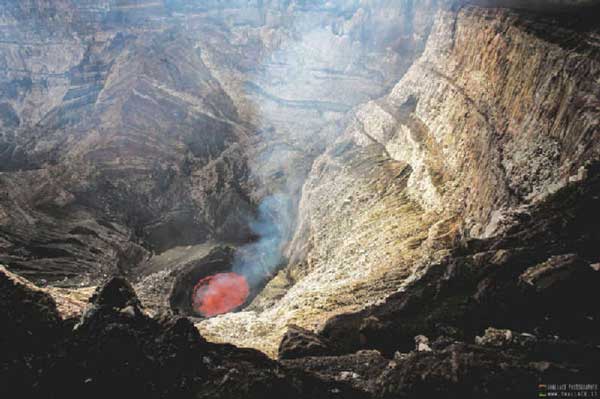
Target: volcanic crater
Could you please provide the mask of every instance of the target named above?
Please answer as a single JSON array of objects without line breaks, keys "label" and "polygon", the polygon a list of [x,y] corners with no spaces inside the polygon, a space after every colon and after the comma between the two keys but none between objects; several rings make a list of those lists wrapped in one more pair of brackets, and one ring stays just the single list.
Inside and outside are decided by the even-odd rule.
[{"label": "volcanic crater", "polygon": [[235,259],[235,250],[229,247],[215,249],[207,256],[201,259],[187,263],[183,268],[178,269],[169,294],[169,303],[171,308],[175,313],[189,316],[197,320],[216,316],[225,313],[238,311],[250,304],[265,284],[251,285],[243,274],[232,270]]},{"label": "volcanic crater", "polygon": [[0,397],[133,397],[359,399],[450,398],[548,397],[549,382],[596,384],[600,359],[600,289],[600,2],[596,0],[310,0],[0,0],[0,324]]}]

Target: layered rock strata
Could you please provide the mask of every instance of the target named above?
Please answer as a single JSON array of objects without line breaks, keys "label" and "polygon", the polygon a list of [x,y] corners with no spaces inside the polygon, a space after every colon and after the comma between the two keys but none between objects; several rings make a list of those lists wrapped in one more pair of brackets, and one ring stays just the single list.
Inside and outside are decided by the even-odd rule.
[{"label": "layered rock strata", "polygon": [[587,162],[598,158],[598,138],[600,134],[598,24],[585,16],[556,17],[508,10],[465,6],[439,12],[424,52],[389,94],[355,109],[345,131],[329,149],[316,160],[304,186],[299,212],[299,225],[289,249],[290,265],[265,289],[252,311],[208,321],[200,327],[208,336],[260,347],[272,353],[272,336],[280,336],[288,323],[317,330],[332,314],[372,305],[397,291],[447,254],[447,250],[464,240],[497,236],[528,215],[529,208],[570,182],[585,179]]}]

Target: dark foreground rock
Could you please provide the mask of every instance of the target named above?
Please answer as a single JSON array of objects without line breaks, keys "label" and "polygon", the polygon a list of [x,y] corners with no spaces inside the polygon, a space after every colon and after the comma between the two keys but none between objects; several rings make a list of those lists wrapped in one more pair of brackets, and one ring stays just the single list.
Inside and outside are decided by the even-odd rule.
[{"label": "dark foreground rock", "polygon": [[54,301],[50,296],[43,292],[25,284],[24,280],[1,269],[0,274],[0,391],[2,397],[11,392],[11,388],[25,388],[32,391],[37,390],[44,376],[40,370],[50,370],[53,366],[54,360],[47,352],[56,352],[60,342],[64,340],[66,333]]},{"label": "dark foreground rock", "polygon": [[312,332],[295,325],[289,325],[287,331],[283,337],[279,347],[278,354],[279,359],[292,359],[310,356],[324,356],[332,353],[332,345],[323,338]]},{"label": "dark foreground rock", "polygon": [[540,385],[559,381],[563,384],[588,384],[597,382],[598,374],[595,364],[600,360],[600,348],[559,339],[541,339],[530,334],[498,329],[489,328],[483,337],[478,337],[477,344],[458,342],[446,337],[440,338],[424,348],[422,335],[415,350],[408,353],[397,352],[392,359],[386,359],[377,351],[361,351],[350,355],[310,357],[281,361],[288,367],[311,371],[331,381],[346,381],[356,388],[367,392],[374,398],[428,398],[432,397],[457,398],[525,398],[538,397]]},{"label": "dark foreground rock", "polygon": [[178,398],[254,398],[275,397],[298,398],[361,398],[365,395],[342,382],[327,382],[303,371],[287,369],[258,351],[208,343],[201,336],[189,320],[168,315],[151,318],[144,313],[132,287],[124,278],[113,278],[97,291],[81,320],[62,320],[51,297],[14,278],[8,271],[0,274],[1,293],[0,320],[2,327],[0,370],[0,388],[2,397],[79,398],[111,397]]},{"label": "dark foreground rock", "polygon": [[390,365],[390,360],[385,358],[377,351],[360,351],[354,354],[337,356],[310,356],[296,359],[280,360],[286,367],[309,371],[315,373],[324,378],[334,381],[342,381],[350,383],[353,387],[369,393],[372,395],[377,392],[377,380],[381,375]]},{"label": "dark foreground rock", "polygon": [[498,349],[460,343],[455,343],[440,351],[422,352],[413,352],[389,366],[376,381],[377,390],[376,396],[382,398],[431,398],[435,397],[454,398],[502,398],[511,397],[520,398],[537,397],[539,392],[539,384],[558,380],[562,383],[592,381],[598,376],[590,372],[586,374],[580,369],[545,361],[533,361],[525,355],[512,352],[505,352]]}]

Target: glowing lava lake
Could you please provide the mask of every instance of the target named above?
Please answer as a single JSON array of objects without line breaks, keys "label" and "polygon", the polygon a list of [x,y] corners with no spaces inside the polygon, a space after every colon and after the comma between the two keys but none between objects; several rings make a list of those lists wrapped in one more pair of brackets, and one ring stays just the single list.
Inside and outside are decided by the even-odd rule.
[{"label": "glowing lava lake", "polygon": [[194,310],[206,317],[210,317],[230,312],[244,304],[249,294],[250,289],[245,277],[233,272],[220,273],[203,278],[196,284],[192,292],[192,305]]}]

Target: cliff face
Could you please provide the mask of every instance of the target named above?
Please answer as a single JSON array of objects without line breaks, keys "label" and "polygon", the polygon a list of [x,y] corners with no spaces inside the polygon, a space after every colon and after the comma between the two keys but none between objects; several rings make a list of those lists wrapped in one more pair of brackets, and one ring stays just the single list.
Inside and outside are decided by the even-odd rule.
[{"label": "cliff face", "polygon": [[354,109],[344,134],[314,164],[305,185],[299,210],[299,225],[289,250],[290,266],[266,287],[256,304],[258,314],[245,312],[203,322],[202,331],[215,337],[229,336],[235,341],[269,350],[268,345],[290,322],[314,329],[334,313],[356,309],[379,301],[422,273],[424,264],[444,258],[449,248],[470,237],[481,238],[501,234],[520,220],[529,218],[529,207],[570,182],[585,178],[587,161],[597,159],[600,112],[598,79],[599,73],[597,31],[581,25],[558,24],[554,18],[506,10],[463,7],[438,13],[424,53],[388,94]]},{"label": "cliff face", "polygon": [[463,8],[456,14],[449,12],[440,13],[425,53],[386,98],[367,106],[376,109],[380,116],[370,123],[373,112],[358,113],[363,127],[352,132],[358,144],[375,141],[383,145],[393,159],[411,163],[415,170],[408,182],[410,195],[429,209],[460,214],[470,236],[489,236],[497,231],[499,221],[517,206],[538,200],[570,180],[576,179],[586,161],[597,157],[598,149],[595,143],[599,133],[598,116],[598,54],[597,33],[556,28],[551,20],[535,19],[509,11]]},{"label": "cliff face", "polygon": [[[3,64],[4,109],[12,116],[12,123],[3,122],[2,183],[7,194],[3,199],[4,263],[55,279],[92,277],[118,269],[125,271],[147,258],[151,250],[162,250],[172,245],[196,242],[235,231],[243,237],[245,232],[239,228],[240,214],[219,213],[218,206],[250,210],[249,202],[241,188],[246,180],[244,158],[236,144],[244,134],[231,101],[201,59],[200,52],[189,38],[168,30],[168,25],[160,23],[160,13],[150,12],[136,19],[136,11],[147,9],[144,5],[111,7],[100,5],[57,3],[50,6],[10,2],[3,10],[5,14]],[[235,186],[207,193],[202,186],[194,188],[193,181],[200,179],[218,181],[216,170],[236,181]]]}]

